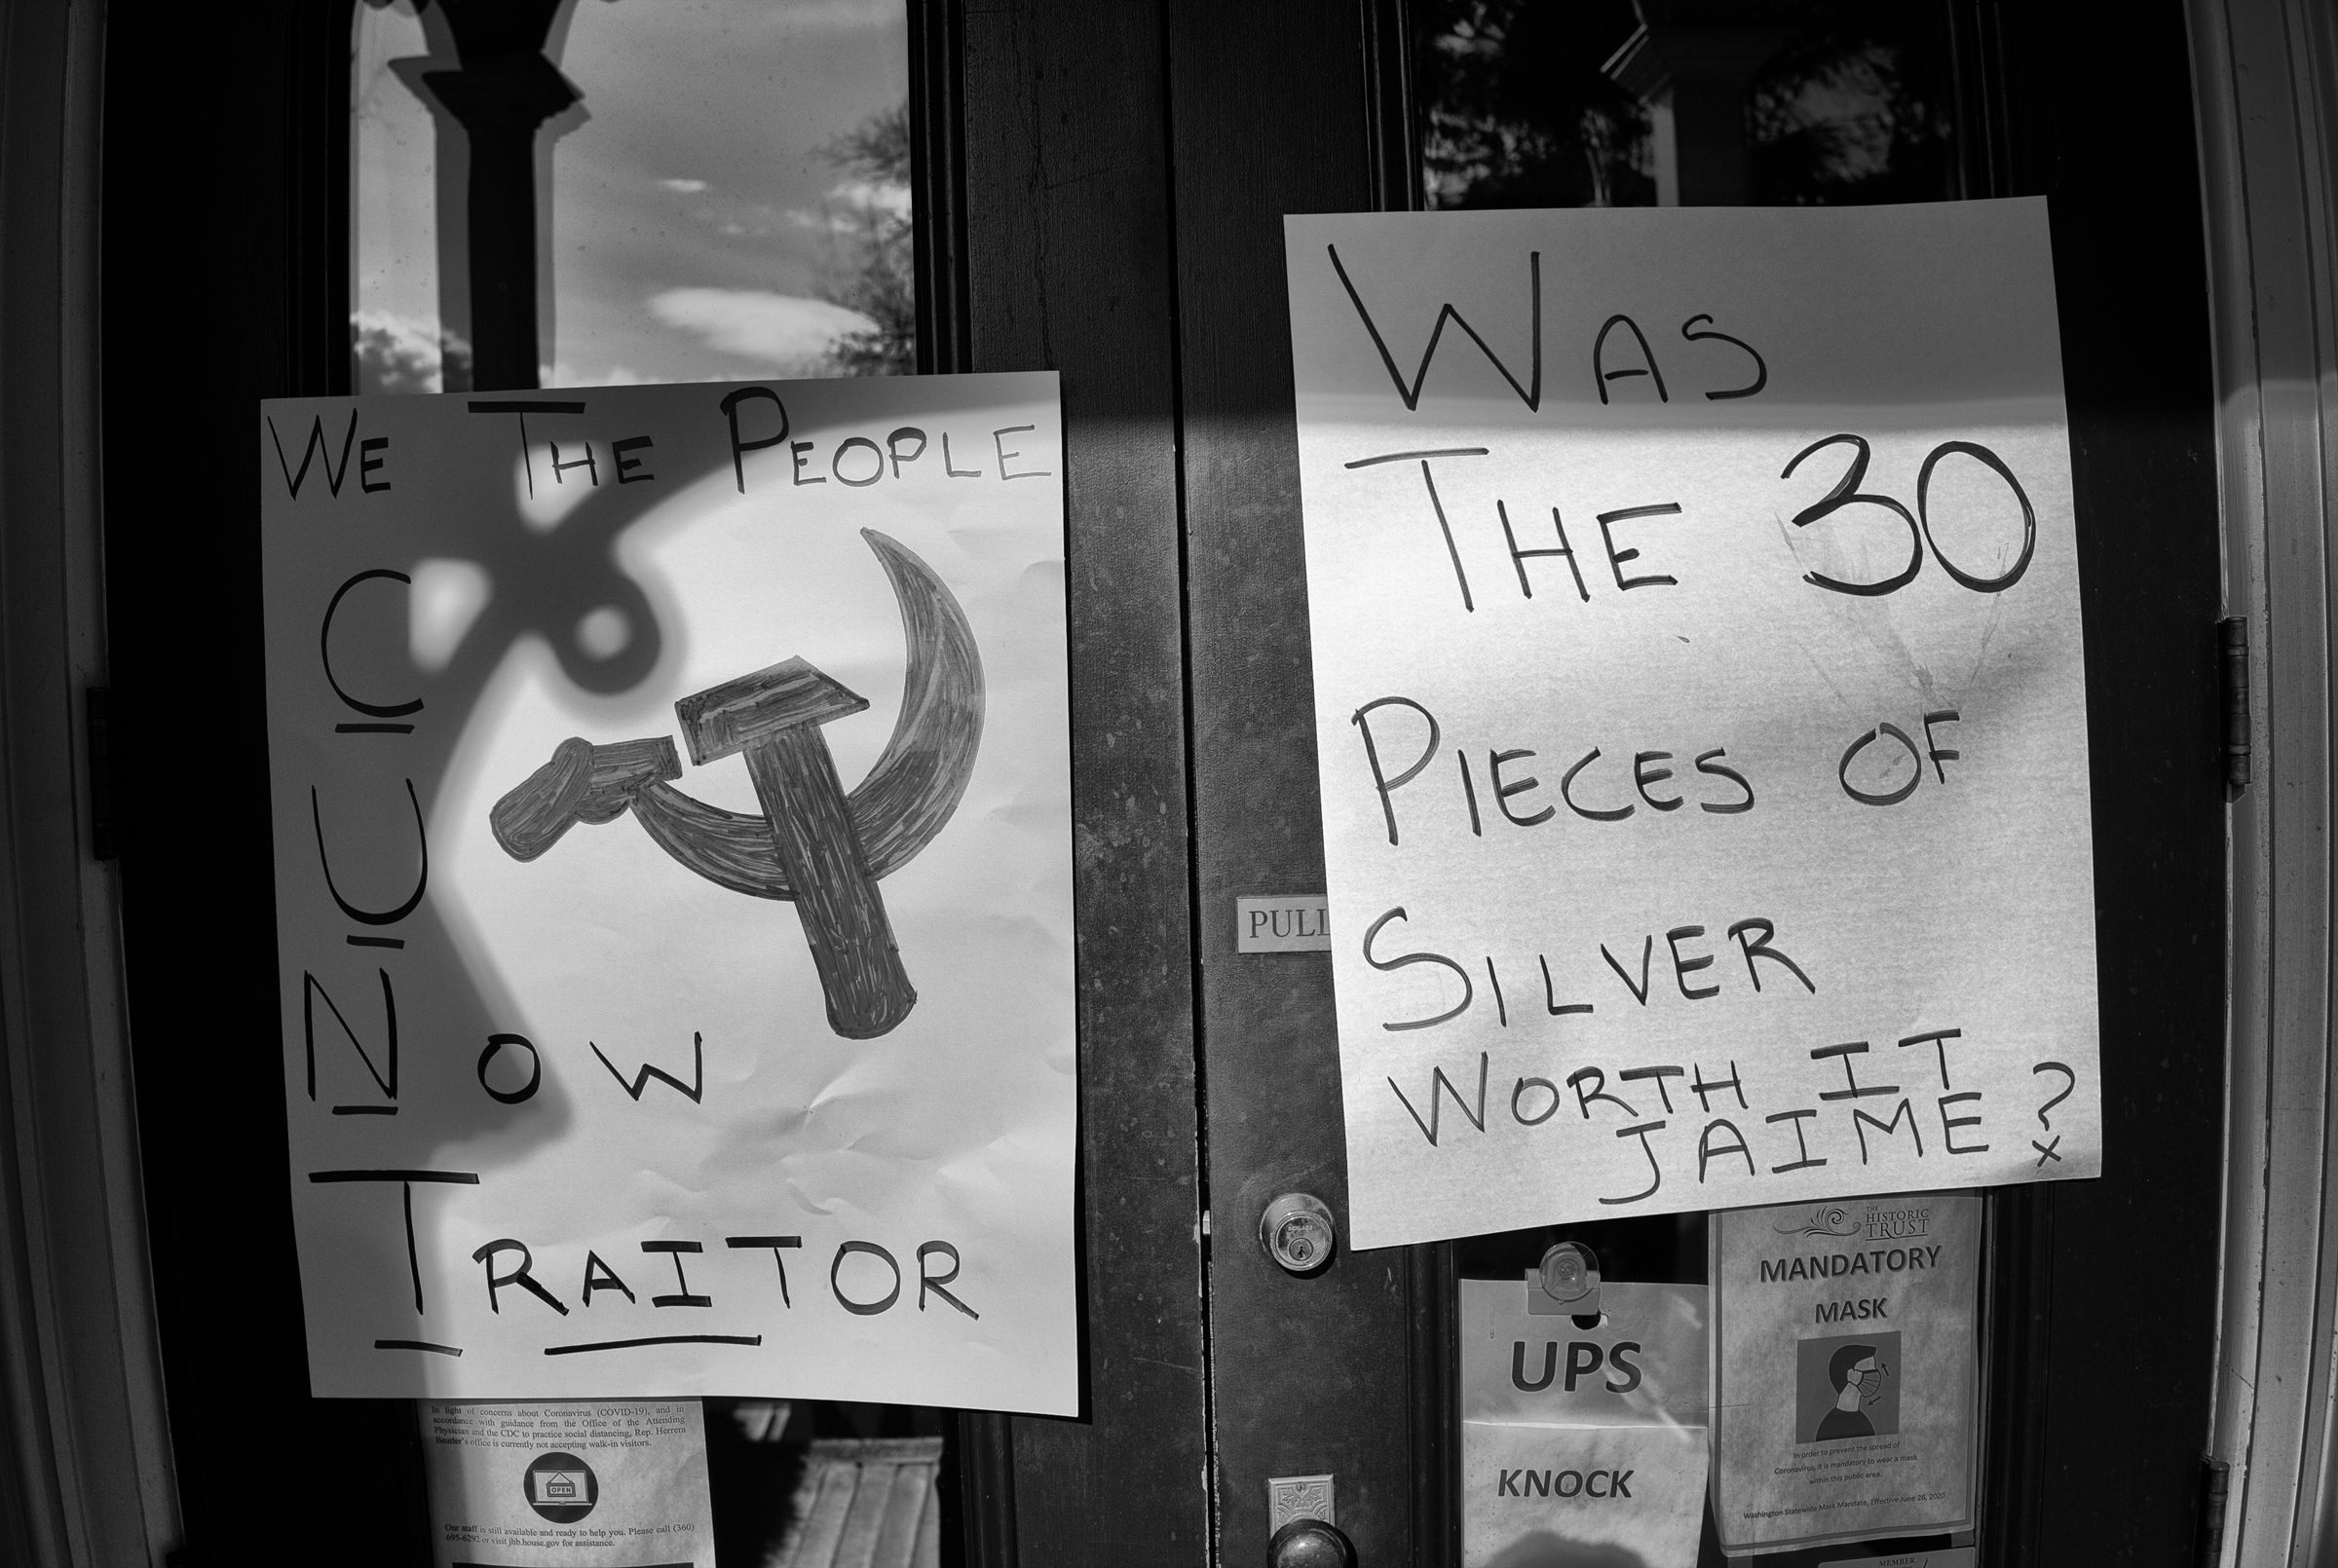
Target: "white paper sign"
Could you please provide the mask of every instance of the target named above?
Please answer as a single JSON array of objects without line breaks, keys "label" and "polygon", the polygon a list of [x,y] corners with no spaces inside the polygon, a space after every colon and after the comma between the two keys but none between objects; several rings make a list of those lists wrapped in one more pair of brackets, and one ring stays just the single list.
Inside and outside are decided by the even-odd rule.
[{"label": "white paper sign", "polygon": [[1465,1568],[1531,1568],[1560,1562],[1640,1563],[1646,1568],[1685,1568],[1696,1560],[1708,1477],[1706,1287],[1610,1283],[1603,1291],[1603,1315],[1596,1319],[1528,1311],[1529,1283],[1515,1281],[1460,1281],[1462,1556]]},{"label": "white paper sign", "polygon": [[1603,1216],[2097,1174],[2100,1156],[2085,688],[2067,438],[2043,202],[1857,209],[1638,209],[1295,217],[1287,232],[1322,787],[1355,1245],[1370,1247]]},{"label": "white paper sign", "polygon": [[1982,1236],[1982,1201],[1972,1193],[1919,1193],[1835,1204],[1734,1211],[1715,1215],[1709,1237],[1715,1329],[1714,1512],[1719,1544],[1731,1554],[1759,1554],[1813,1544],[1970,1530],[1980,1432],[1978,1313]]},{"label": "white paper sign", "polygon": [[1075,1407],[1072,1183],[1075,1069],[1058,401],[1052,374],[270,402],[258,423],[276,876],[293,1187],[313,1386],[318,1395],[517,1399],[729,1394],[925,1402],[1067,1413]]},{"label": "white paper sign", "polygon": [[499,1404],[426,1401],[420,1408],[431,1504],[434,1561],[437,1568],[713,1568],[716,1560],[702,1408],[698,1400],[631,1400]]}]

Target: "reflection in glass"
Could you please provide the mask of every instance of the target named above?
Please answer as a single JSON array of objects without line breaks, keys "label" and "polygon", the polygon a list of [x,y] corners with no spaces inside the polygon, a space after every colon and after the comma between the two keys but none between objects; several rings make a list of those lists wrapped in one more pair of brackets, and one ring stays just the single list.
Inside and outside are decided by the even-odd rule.
[{"label": "reflection in glass", "polygon": [[1419,105],[1424,205],[1432,208],[1678,205],[1833,205],[1938,200],[1957,196],[1950,40],[1944,6],[1930,4],[1886,8],[1834,0],[1593,0],[1558,7],[1527,0],[1425,0],[1414,10],[1414,72]]},{"label": "reflection in glass", "polygon": [[1750,84],[1746,109],[1752,202],[1757,205],[1850,205],[1939,200],[1957,196],[1945,21],[1932,6],[1898,9],[1838,6],[1818,8],[1822,18],[1791,30]]},{"label": "reflection in glass", "polygon": [[[430,110],[392,67],[392,60],[428,56],[422,25],[410,6],[358,9],[353,41],[351,209],[353,388],[361,392],[434,392],[469,385],[469,344],[441,321],[468,319],[468,302],[441,300],[438,219],[439,148],[434,140]],[[459,186],[450,210],[461,205]]]},{"label": "reflection in glass", "polygon": [[1420,107],[1424,205],[1430,208],[1643,205],[1655,204],[1650,117],[1639,98],[1601,68],[1631,38],[1638,24],[1631,0],[1597,0],[1555,6],[1528,0],[1424,0],[1414,8],[1416,91]]},{"label": "reflection in glass", "polygon": [[[481,388],[907,372],[914,367],[916,322],[906,95],[907,25],[903,0],[662,0],[656,5],[569,0],[372,0],[358,9],[352,45],[352,383],[358,392],[440,392]],[[517,115],[533,139],[513,150],[489,143]],[[515,197],[481,202],[481,180],[519,178]],[[517,221],[508,243],[478,231]]]}]

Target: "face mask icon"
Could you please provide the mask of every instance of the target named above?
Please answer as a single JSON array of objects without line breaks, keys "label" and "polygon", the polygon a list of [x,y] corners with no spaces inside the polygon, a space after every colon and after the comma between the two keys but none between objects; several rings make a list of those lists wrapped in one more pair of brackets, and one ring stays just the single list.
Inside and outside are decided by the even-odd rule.
[{"label": "face mask icon", "polygon": [[1888,1332],[1867,1336],[1821,1337],[1802,1341],[1798,1354],[1799,1382],[1794,1428],[1798,1441],[1828,1442],[1894,1434],[1899,1430],[1900,1402],[1897,1365],[1902,1348],[1898,1332]]}]

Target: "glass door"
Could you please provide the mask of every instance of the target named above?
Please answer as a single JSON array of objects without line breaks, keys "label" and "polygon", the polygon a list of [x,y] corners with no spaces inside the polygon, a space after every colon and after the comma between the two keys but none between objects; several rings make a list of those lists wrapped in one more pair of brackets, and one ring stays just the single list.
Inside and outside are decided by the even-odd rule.
[{"label": "glass door", "polygon": [[[1976,1548],[1985,1562],[2119,1553],[2174,1562],[2191,1541],[2211,1350],[2219,1146],[2223,802],[2213,712],[2219,580],[2203,276],[2181,19],[2171,14],[2104,35],[2065,8],[1771,6],[1423,4],[1327,15],[1179,7],[1169,20],[1179,232],[1184,455],[1208,1193],[1216,1502],[1224,1561],[1258,1561],[1296,1499],[1331,1510],[1362,1561],[1456,1562],[1469,1467],[1459,1423],[1456,1293],[1493,1280],[1516,1291],[1557,1242],[1583,1243],[1609,1281],[1706,1283],[1709,1225],[1697,1214],[1482,1236],[1414,1250],[1349,1251],[1296,1270],[1259,1244],[1261,1217],[1311,1197],[1344,1238],[1346,1194],[1329,966],[1323,953],[1241,952],[1233,913],[1244,897],[1320,894],[1323,884],[1280,219],[1286,213],[1545,205],[1862,204],[2043,194],[2050,204],[2076,481],[2087,643],[2108,1169],[2100,1180],[1989,1193],[1980,1295],[1980,1511],[1974,1532],[1803,1550],[1775,1560],[1815,1563],[1904,1550]],[[2203,1262],[2196,1274],[2136,1290],[2131,1260],[2176,1250]],[[2115,1369],[2143,1343],[2158,1347],[2148,1378]],[[2150,347],[2126,324],[2154,321]]]},{"label": "glass door", "polygon": [[[894,29],[861,98],[825,33],[771,51],[810,84],[715,114],[667,80],[642,114],[595,98],[600,71],[656,80],[666,7],[524,7],[573,93],[533,121],[499,205],[475,211],[467,175],[488,162],[415,90],[468,8],[286,4],[113,19],[108,30],[104,375],[114,770],[141,783],[120,817],[142,1155],[189,1565],[279,1549],[408,1564],[428,1550],[415,1424],[405,1404],[309,1399],[290,1233],[268,868],[255,517],[241,463],[261,396],[809,369],[1058,369],[1065,379],[1081,1033],[1082,1414],[1075,1419],[744,1406],[717,1413],[717,1489],[743,1498],[741,1550],[781,1530],[803,1439],[941,1438],[954,1456],[951,1541],[975,1564],[1262,1561],[1278,1512],[1321,1508],[1371,1563],[1459,1560],[1458,1301],[1471,1280],[1520,1281],[1559,1240],[1585,1242],[1610,1280],[1700,1282],[1707,1239],[1697,1216],[1352,1251],[1329,967],[1323,953],[1238,952],[1237,900],[1315,895],[1324,885],[1281,225],[1283,214],[1456,206],[1902,201],[2042,193],[2051,203],[2085,590],[2108,1173],[1989,1197],[1979,1549],[1986,1560],[2172,1560],[2189,1547],[2207,1404],[2220,1153],[2223,847],[2213,630],[2219,600],[2205,286],[2181,17],[2138,16],[2103,31],[2070,9],[1952,0],[1893,15],[1835,5],[1256,4],[756,7],[754,18]],[[1267,1212],[1334,1238],[1294,1272],[1260,1242]],[[524,248],[535,299],[482,290],[476,256]],[[207,93],[168,137],[149,114]]]},{"label": "glass door", "polygon": [[[187,1567],[283,1551],[401,1566],[429,1559],[424,1468],[410,1403],[310,1398],[288,1206],[284,1095],[278,1077],[266,791],[250,775],[264,750],[256,515],[241,464],[259,398],[742,375],[1055,369],[1064,375],[1079,971],[1081,1415],[1056,1420],[913,1409],[716,1401],[708,1422],[723,1560],[762,1561],[850,1489],[821,1479],[844,1461],[897,1460],[940,1488],[919,1549],[969,1563],[1093,1562],[1125,1550],[1194,1562],[1209,1554],[1187,846],[1190,842],[1179,606],[1171,232],[1158,19],[1133,7],[908,5],[314,5],[287,0],[233,14],[115,15],[108,28],[104,319],[114,764],[125,778],[176,780],[163,797],[131,789],[120,831],[141,1147]],[[207,347],[159,393],[157,356],[201,319]],[[153,110],[221,81],[237,86],[162,136]],[[205,708],[194,765],[165,719],[193,695]]]}]

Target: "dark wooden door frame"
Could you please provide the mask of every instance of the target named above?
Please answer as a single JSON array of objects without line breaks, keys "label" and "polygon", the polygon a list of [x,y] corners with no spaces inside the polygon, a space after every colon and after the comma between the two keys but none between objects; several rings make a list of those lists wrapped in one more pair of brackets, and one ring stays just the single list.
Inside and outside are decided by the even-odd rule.
[{"label": "dark wooden door frame", "polygon": [[[156,1298],[184,1532],[172,1568],[237,1561],[253,1548],[256,1458],[265,1454],[269,1540],[330,1542],[338,1559],[366,1568],[429,1560],[418,1444],[405,1401],[312,1400],[307,1389],[300,1286],[293,1255],[272,901],[249,857],[269,842],[264,758],[257,510],[247,452],[258,399],[348,390],[346,191],[350,0],[270,2],[232,8],[115,8],[107,19],[102,280],[105,546],[128,997]],[[347,1476],[380,1477],[364,1530],[348,1529]]]},{"label": "dark wooden door frame", "polygon": [[2011,1312],[2000,1317],[1990,1481],[1998,1507],[1983,1539],[1996,1561],[2177,1563],[2191,1559],[2212,1390],[2223,1159],[2225,877],[2222,740],[2215,627],[2222,611],[2216,437],[2205,245],[2184,13],[2172,2],[2135,10],[2110,27],[2084,5],[1978,7],[2003,30],[2014,193],[2050,196],[2079,523],[2089,683],[2105,1157],[2102,1178],[2039,1188],[2000,1202]]},{"label": "dark wooden door frame", "polygon": [[[2220,595],[2206,287],[2181,8],[2164,4],[2104,30],[2082,6],[2021,7],[1959,0],[1951,15],[1969,195],[2046,193],[2052,199],[2088,623],[2108,1172],[2101,1180],[1996,1194],[1989,1315],[1990,1423],[1981,1539],[1991,1561],[2178,1561],[2190,1549],[2208,1404],[2221,1153],[2223,857],[2214,627]],[[1451,1561],[1450,1384],[1438,1303],[1451,1297],[1431,1253],[1350,1255],[1309,1281],[1282,1278],[1249,1241],[1259,1208],[1296,1186],[1344,1208],[1340,1130],[1277,1113],[1278,1103],[1338,1104],[1328,975],[1234,957],[1226,915],[1234,895],[1322,886],[1279,215],[1406,205],[1401,70],[1389,71],[1392,7],[1329,0],[1287,7],[1178,4],[1168,30],[1176,193],[1182,437],[1208,1191],[1221,1243],[1210,1255],[1214,1443],[1221,1561],[1256,1561],[1263,1546],[1264,1475],[1331,1470],[1365,1561]],[[2197,1264],[2143,1284],[2136,1261],[2157,1255]]]},{"label": "dark wooden door frame", "polygon": [[969,8],[952,0],[913,3],[913,138],[917,153],[923,369],[1059,371],[1065,410],[1080,1055],[1079,1198],[1083,1410],[1077,1420],[969,1414],[959,1425],[967,1560],[978,1568],[1131,1562],[1206,1563],[1214,1548],[1204,1478],[1208,1466],[1189,872],[1190,810],[1177,453],[1176,310],[1162,14],[1151,5],[1045,0]]},{"label": "dark wooden door frame", "polygon": [[[1436,1561],[1445,1550],[1443,1284],[1434,1253],[1361,1256],[1317,1282],[1273,1275],[1246,1229],[1283,1182],[1339,1200],[1338,1128],[1298,1128],[1229,1073],[1196,1071],[1243,1052],[1336,1095],[1327,981],[1212,983],[1231,961],[1222,913],[1235,891],[1287,891],[1321,874],[1303,717],[1304,641],[1279,245],[1280,212],[1390,204],[1405,114],[1390,112],[1387,13],[1357,0],[1278,6],[919,3],[925,196],[940,181],[924,263],[938,291],[933,367],[1061,369],[1068,423],[1080,952],[1084,1416],[970,1420],[962,1438],[978,1562],[1248,1561],[1263,1548],[1263,1476],[1329,1450],[1370,1561]],[[2207,1396],[2221,1098],[2218,999],[2182,979],[2221,951],[2222,861],[2155,839],[2155,802],[2216,810],[2214,459],[2190,124],[2132,110],[2189,93],[2180,13],[2138,12],[2118,30],[1972,0],[1971,15],[2003,32],[2014,104],[2009,178],[2053,195],[2081,516],[2108,498],[2157,498],[2132,515],[2086,517],[2090,665],[2105,673],[2092,710],[2101,949],[2138,956],[2104,992],[2108,1176],[2000,1206],[1999,1346],[1989,1540],[2006,1560],[2169,1560],[2189,1531]],[[257,756],[256,715],[223,699],[227,685],[258,686],[256,549],[239,453],[257,398],[345,387],[347,7],[275,2],[223,12],[119,14],[109,33],[105,283],[108,554],[126,775],[166,767],[189,702],[203,709],[219,754]],[[413,1475],[403,1407],[309,1401],[305,1388],[254,1379],[205,1336],[222,1289],[217,1193],[232,1190],[246,1330],[298,1337],[298,1280],[264,1238],[288,1236],[282,1087],[269,1036],[275,972],[267,913],[219,908],[231,844],[265,840],[264,811],[232,768],[191,773],[178,816],[128,823],[127,921],[157,1280],[189,1536],[197,1553],[238,1550],[249,1477],[229,1433],[330,1429],[336,1443],[285,1449],[272,1506],[309,1496],[344,1561],[401,1561],[418,1544],[393,1530],[336,1533],[331,1475]],[[1208,1278],[1219,1377],[1206,1380],[1197,1143],[1206,1111],[1218,1246]],[[1289,1389],[1348,1383],[1376,1413],[1348,1431],[1316,1432]],[[141,136],[136,111],[209,85],[200,134]],[[1363,1341],[1327,1345],[1311,1327],[1327,1295],[1369,1315]],[[199,365],[172,362],[194,303],[215,326]],[[2139,1276],[2134,1262],[2173,1253],[2204,1265]],[[2149,1341],[2170,1360],[2141,1375],[2131,1346]],[[188,690],[194,650],[223,684]],[[173,375],[205,390],[159,405]],[[1277,1355],[1233,1344],[1241,1322]]]},{"label": "dark wooden door frame", "polygon": [[1401,8],[1347,0],[1308,0],[1269,7],[1211,0],[1172,7],[1167,35],[1175,188],[1187,607],[1195,817],[1195,888],[1211,1249],[1212,1441],[1220,1562],[1264,1560],[1270,1476],[1333,1474],[1337,1517],[1366,1563],[1454,1561],[1449,1248],[1338,1253],[1322,1273],[1296,1279],[1271,1263],[1254,1239],[1261,1211],[1286,1190],[1321,1197],[1345,1228],[1346,1177],[1340,1096],[1329,964],[1318,954],[1236,956],[1232,912],[1238,895],[1312,892],[1325,886],[1281,218],[1285,213],[1406,207],[1414,187]]}]

